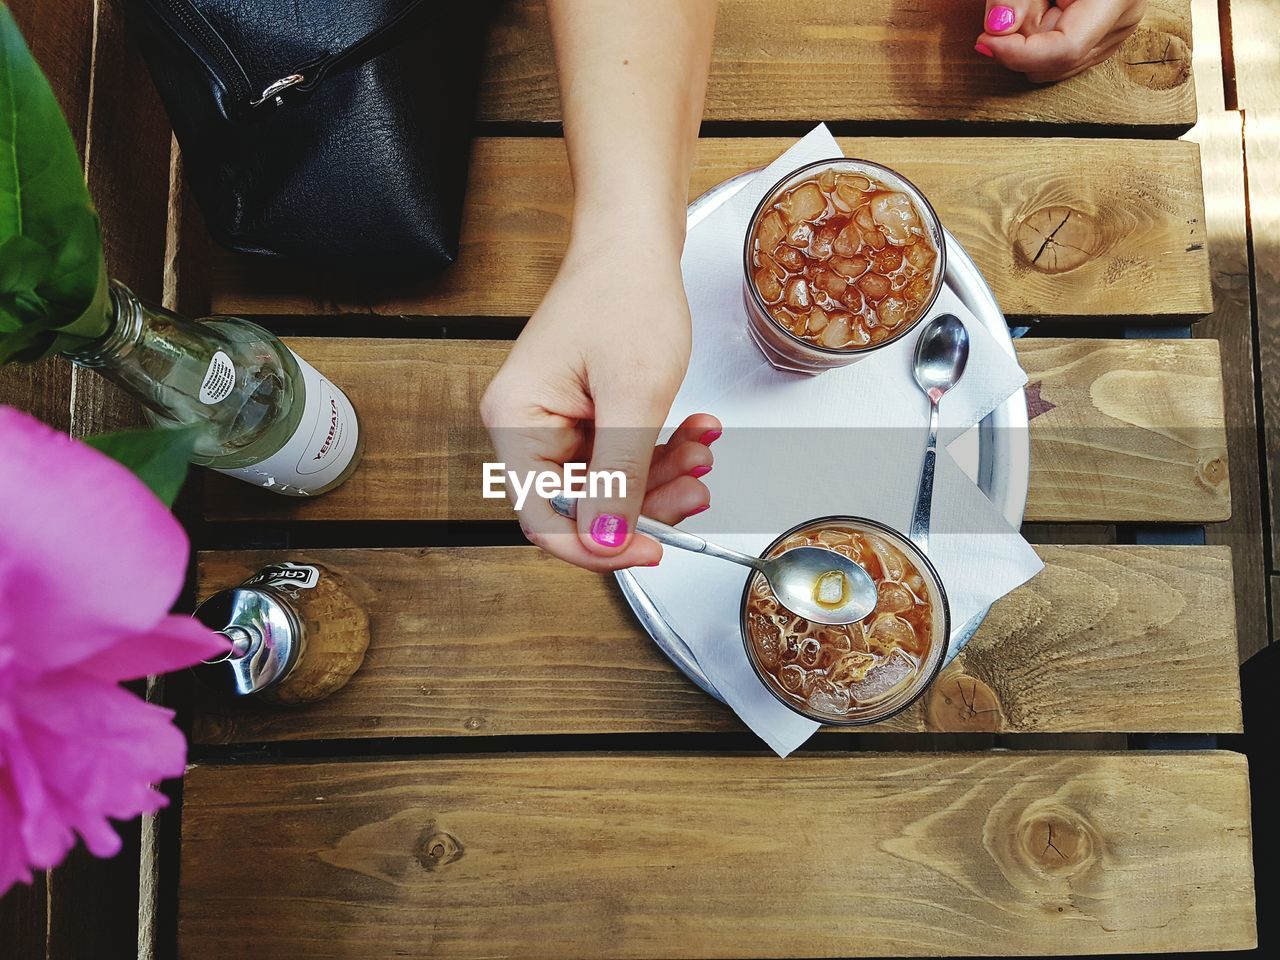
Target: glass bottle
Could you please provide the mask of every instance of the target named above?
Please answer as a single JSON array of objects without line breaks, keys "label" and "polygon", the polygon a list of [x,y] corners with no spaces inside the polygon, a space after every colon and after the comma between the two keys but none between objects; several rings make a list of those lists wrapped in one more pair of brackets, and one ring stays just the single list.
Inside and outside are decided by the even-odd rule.
[{"label": "glass bottle", "polygon": [[149,420],[157,426],[195,426],[198,430],[191,461],[284,495],[315,496],[336,488],[355,471],[364,446],[356,413],[347,397],[271,333],[246,319],[218,315],[194,322],[163,308],[143,302],[123,285],[112,281],[113,327],[104,337],[68,355],[77,365],[94,370],[126,390],[142,402]]}]

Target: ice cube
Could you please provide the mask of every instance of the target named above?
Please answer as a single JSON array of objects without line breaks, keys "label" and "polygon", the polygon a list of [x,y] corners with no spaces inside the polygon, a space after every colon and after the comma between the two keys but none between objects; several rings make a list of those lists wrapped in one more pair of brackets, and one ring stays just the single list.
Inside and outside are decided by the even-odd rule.
[{"label": "ice cube", "polygon": [[826,198],[816,182],[808,181],[787,193],[777,205],[789,227],[801,221],[812,221],[828,209]]},{"label": "ice cube", "polygon": [[832,244],[833,253],[842,257],[851,257],[856,255],[861,245],[861,230],[855,225],[851,223],[839,231]]},{"label": "ice cube", "polygon": [[888,243],[882,232],[878,229],[871,229],[862,232],[862,238],[866,246],[876,251],[883,249]]},{"label": "ice cube", "polygon": [[776,251],[775,256],[778,263],[791,273],[799,273],[804,269],[806,262],[804,255],[800,250],[784,244]]},{"label": "ice cube", "polygon": [[831,716],[843,716],[849,709],[851,705],[851,699],[849,691],[844,686],[839,686],[824,678],[813,680],[808,696],[807,703],[810,709]]},{"label": "ice cube", "polygon": [[776,303],[782,295],[782,288],[780,282],[770,269],[763,267],[755,273],[755,285],[761,296],[768,303]]},{"label": "ice cube", "polygon": [[915,644],[915,634],[910,624],[905,620],[892,613],[877,614],[875,621],[867,632],[866,637],[873,650],[887,654],[896,648],[913,648]]},{"label": "ice cube", "polygon": [[872,216],[869,205],[863,205],[855,212],[853,221],[860,229],[860,231],[873,231],[875,228],[875,222]]},{"label": "ice cube", "polygon": [[809,223],[801,221],[790,228],[786,237],[787,244],[802,249],[807,249],[813,239],[814,234],[812,226]]},{"label": "ice cube", "polygon": [[814,594],[815,600],[820,604],[828,606],[834,606],[843,602],[846,589],[846,577],[840,570],[832,570],[819,577]]},{"label": "ice cube", "polygon": [[887,296],[891,290],[891,285],[889,279],[880,274],[870,272],[865,274],[858,280],[857,285],[866,299],[877,302]]},{"label": "ice cube", "polygon": [[826,260],[833,254],[833,245],[838,233],[837,229],[829,223],[816,232],[809,247],[809,256],[819,260]]},{"label": "ice cube", "polygon": [[775,210],[771,210],[761,219],[757,233],[757,237],[763,249],[767,251],[772,251],[782,242],[786,234],[786,229],[780,214]]},{"label": "ice cube", "polygon": [[925,241],[918,241],[905,248],[907,261],[915,270],[923,272],[929,268],[936,258],[936,254],[931,244]]},{"label": "ice cube", "polygon": [[876,558],[881,568],[881,579],[902,580],[908,565],[906,558],[902,552],[881,537],[871,534],[866,534],[864,538],[866,543]]},{"label": "ice cube", "polygon": [[[820,306],[816,306],[809,312],[807,323],[807,330],[810,335],[818,334],[824,329],[828,322],[828,314]],[[829,300],[825,294],[821,294],[823,298]]]},{"label": "ice cube", "polygon": [[808,285],[803,277],[794,277],[787,283],[785,294],[787,305],[799,311],[807,311],[811,306]]},{"label": "ice cube", "polygon": [[894,651],[886,660],[870,669],[862,680],[852,682],[848,687],[853,698],[862,703],[882,698],[916,673],[918,668],[914,661],[899,651]]},{"label": "ice cube", "polygon": [[901,613],[911,610],[916,602],[916,598],[903,584],[891,581],[882,581],[878,587],[878,600],[875,610],[879,613]]},{"label": "ice cube", "polygon": [[819,338],[819,343],[823,346],[833,349],[838,349],[844,346],[849,338],[851,315],[846,313],[837,313],[829,316],[828,322]]},{"label": "ice cube", "polygon": [[914,204],[906,194],[892,191],[884,191],[874,195],[870,203],[870,210],[873,221],[884,231],[885,236],[895,244],[907,244],[915,238],[911,228],[920,228],[920,222]]},{"label": "ice cube", "polygon": [[762,664],[769,670],[775,669],[780,662],[782,647],[782,634],[780,628],[768,618],[759,614],[752,614],[750,620],[751,628],[749,632],[755,644],[755,648]]},{"label": "ice cube", "polygon": [[858,256],[847,257],[841,256],[833,256],[829,262],[831,268],[848,281],[855,280],[866,272],[870,263],[866,257]]},{"label": "ice cube", "polygon": [[808,637],[798,643],[798,653],[796,659],[797,663],[803,667],[809,669],[817,667],[821,659],[822,651],[820,642],[815,637]]},{"label": "ice cube", "polygon": [[885,248],[877,252],[872,256],[871,261],[875,270],[883,274],[891,274],[901,266],[903,259],[903,254],[897,247],[887,246]]},{"label": "ice cube", "polygon": [[796,694],[800,693],[804,685],[806,673],[802,668],[794,664],[787,664],[780,669],[777,675],[778,680],[783,689],[790,693]]},{"label": "ice cube", "polygon": [[909,313],[906,302],[898,297],[890,296],[883,300],[877,307],[877,317],[880,323],[887,328],[894,329],[908,319]]}]

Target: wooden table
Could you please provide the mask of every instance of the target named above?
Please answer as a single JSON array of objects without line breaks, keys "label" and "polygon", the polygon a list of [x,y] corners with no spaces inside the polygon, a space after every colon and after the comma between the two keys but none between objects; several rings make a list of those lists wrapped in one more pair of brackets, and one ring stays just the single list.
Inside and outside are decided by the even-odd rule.
[{"label": "wooden table", "polygon": [[[665,957],[1123,953],[1250,948],[1255,940],[1247,767],[1241,755],[1211,748],[1212,735],[1240,730],[1239,655],[1266,643],[1265,565],[1259,515],[1258,451],[1237,433],[1253,374],[1249,292],[1239,298],[1238,264],[1248,261],[1238,115],[1225,100],[1221,65],[1214,2],[1196,0],[1195,41],[1189,0],[1152,0],[1145,24],[1112,62],[1061,85],[1033,89],[971,53],[980,2],[795,0],[782,18],[769,0],[723,0],[693,192],[775,156],[816,120],[830,120],[846,153],[888,163],[917,182],[982,269],[1010,318],[1034,327],[1016,346],[1031,381],[1032,470],[1026,530],[1047,564],[1043,574],[1002,600],[925,699],[899,718],[855,735],[824,730],[787,762],[766,754],[732,714],[692,687],[639,630],[611,581],[565,566],[524,545],[505,505],[478,498],[474,479],[488,449],[475,404],[553,274],[568,233],[570,194],[544,8],[535,0],[512,0],[491,41],[458,265],[417,288],[361,289],[207,250],[179,189],[171,206],[166,295],[172,303],[260,317],[352,396],[369,438],[363,467],[343,489],[310,503],[275,498],[211,475],[195,507],[200,595],[233,583],[268,559],[320,560],[365,582],[373,636],[365,667],[339,695],[311,707],[281,709],[197,699],[190,706],[194,747],[180,812],[180,887],[160,871],[161,941],[173,909],[182,960],[424,956]],[[1204,181],[1223,195],[1207,210]]]}]

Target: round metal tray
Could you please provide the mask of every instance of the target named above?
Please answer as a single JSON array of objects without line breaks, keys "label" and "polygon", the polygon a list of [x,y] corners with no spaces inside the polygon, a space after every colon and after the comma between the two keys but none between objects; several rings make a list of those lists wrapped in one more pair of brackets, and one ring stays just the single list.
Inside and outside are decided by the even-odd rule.
[{"label": "round metal tray", "polygon": [[[1027,497],[1030,462],[1030,445],[1025,393],[1020,389],[994,410],[967,435],[956,442],[962,448],[956,456],[988,498],[1016,530],[1021,525]],[[947,245],[946,283],[1011,356],[1015,354],[1010,330],[992,292],[972,259],[949,231],[944,231]],[[632,574],[624,569],[615,575],[629,605],[654,642],[697,686],[720,701],[724,700],[705,675],[685,642],[666,620]],[[690,230],[737,192],[759,171],[749,170],[717,185],[693,201],[688,207],[688,226]],[[953,630],[947,660],[953,658],[975,633],[988,611],[984,611]],[[976,439],[976,450],[970,449]]]}]

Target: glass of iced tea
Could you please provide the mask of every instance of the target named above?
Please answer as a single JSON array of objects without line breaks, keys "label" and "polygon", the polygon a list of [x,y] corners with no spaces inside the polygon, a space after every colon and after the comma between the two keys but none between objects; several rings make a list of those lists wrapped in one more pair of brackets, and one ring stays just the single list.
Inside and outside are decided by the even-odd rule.
[{"label": "glass of iced tea", "polygon": [[744,293],[750,333],[773,367],[789,371],[815,373],[852,363],[868,353],[899,340],[928,314],[940,291],[945,271],[945,243],[942,227],[930,204],[912,183],[890,169],[868,161],[842,158],[813,162],[787,175],[766,194],[752,217],[744,245]]},{"label": "glass of iced tea", "polygon": [[856,517],[836,516],[811,520],[782,534],[761,555],[769,558],[801,546],[823,546],[845,555],[863,567],[877,585],[878,603],[873,613],[860,622],[842,626],[819,625],[792,614],[778,603],[763,576],[757,573],[748,580],[742,599],[741,630],[748,657],[759,678],[780,702],[810,719],[833,725],[860,725],[881,721],[905,709],[923,693],[941,669],[949,644],[950,616],[945,590],[931,562],[908,539],[885,525]]}]

